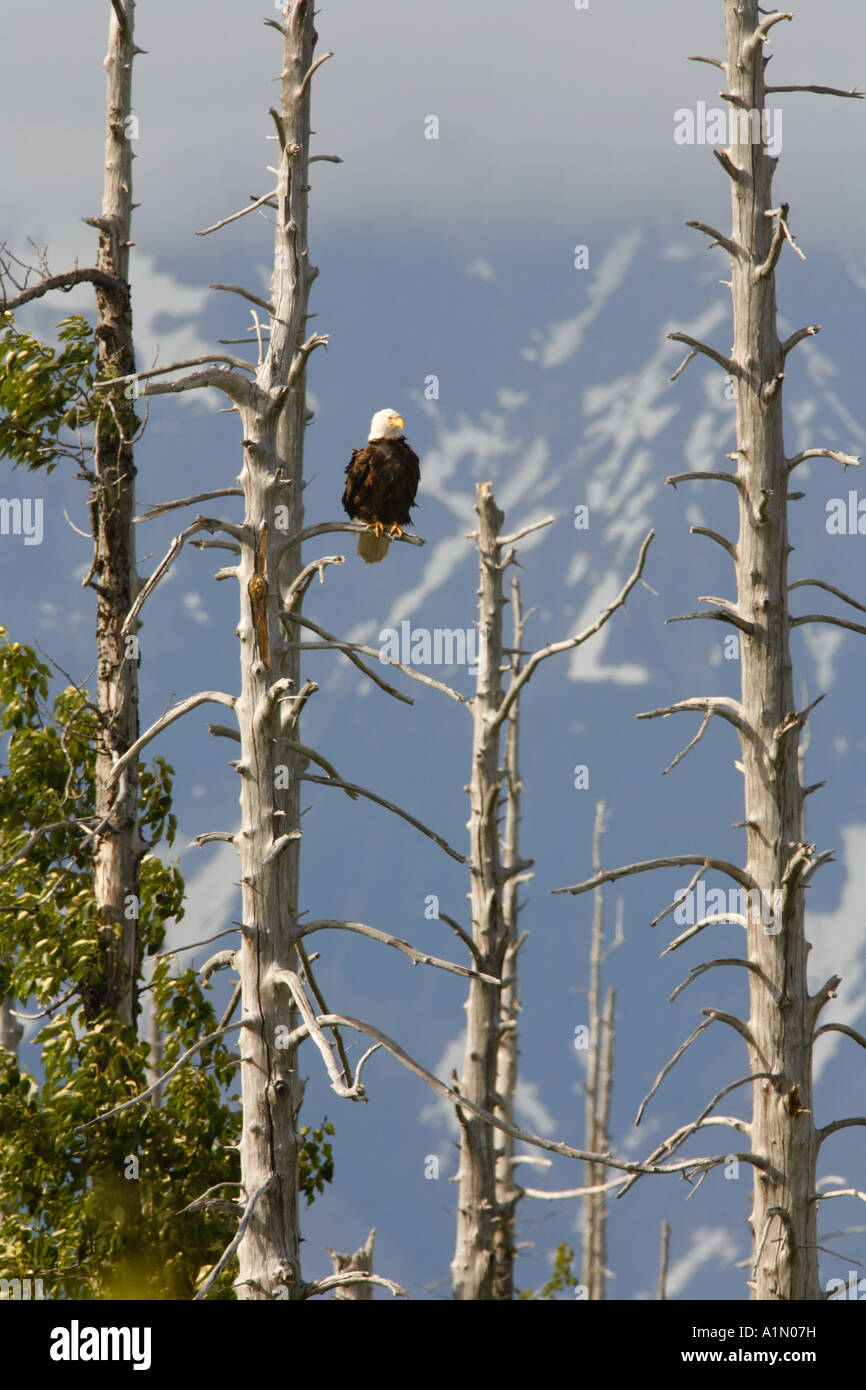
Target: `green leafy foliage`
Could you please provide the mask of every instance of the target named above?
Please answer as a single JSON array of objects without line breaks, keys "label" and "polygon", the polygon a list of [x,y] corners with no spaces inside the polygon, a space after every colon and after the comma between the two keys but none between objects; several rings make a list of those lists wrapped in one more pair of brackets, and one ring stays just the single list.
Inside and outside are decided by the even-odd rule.
[{"label": "green leafy foliage", "polygon": [[[39,1081],[11,1053],[0,1053],[0,1278],[42,1278],[47,1298],[189,1299],[236,1231],[237,1215],[220,1204],[190,1213],[184,1208],[212,1187],[223,1202],[238,1194],[240,1116],[233,1088],[239,1059],[223,1037],[209,1044],[164,1083],[157,1104],[149,1100],[93,1125],[94,1118],[143,1092],[150,1083],[148,1043],[110,1014],[85,1008],[85,1001],[99,999],[106,959],[97,938],[87,825],[94,808],[93,774],[97,715],[85,691],[70,686],[49,699],[51,672],[28,647],[10,640],[0,627],[0,864],[0,992],[45,1012],[37,1037]],[[155,960],[150,982],[161,1038],[163,1073],[220,1021],[193,968],[174,974],[170,957]],[[177,868],[149,852],[141,863],[138,933],[141,960],[160,952],[167,920],[182,918],[184,884]],[[173,844],[177,822],[171,810],[172,768],[159,757],[141,772],[140,831],[147,842]],[[299,1181],[309,1204],[333,1177],[332,1126],[326,1120],[315,1130],[304,1129]],[[233,1298],[231,1267],[226,1269],[210,1297]]]},{"label": "green leafy foliage", "polygon": [[329,1183],[333,1180],[334,1164],[332,1146],[325,1137],[335,1135],[334,1125],[325,1118],[318,1128],[311,1130],[309,1126],[302,1126],[299,1132],[303,1142],[300,1149],[299,1164],[299,1181],[300,1191],[305,1195],[308,1207],[313,1203],[316,1193],[322,1194],[325,1183]]},{"label": "green leafy foliage", "polygon": [[579,1281],[573,1270],[575,1253],[567,1243],[563,1242],[558,1245],[551,1276],[539,1291],[524,1290],[518,1294],[519,1301],[542,1300],[555,1301],[557,1294],[579,1286]]},{"label": "green leafy foliage", "polygon": [[96,347],[91,326],[78,314],[63,319],[58,326],[59,347],[55,349],[16,328],[12,312],[0,313],[0,455],[31,470],[42,467],[51,473],[59,455],[69,452],[79,457],[79,445],[70,450],[63,446],[64,431],[72,438],[93,423],[95,408],[90,396],[96,373]]}]

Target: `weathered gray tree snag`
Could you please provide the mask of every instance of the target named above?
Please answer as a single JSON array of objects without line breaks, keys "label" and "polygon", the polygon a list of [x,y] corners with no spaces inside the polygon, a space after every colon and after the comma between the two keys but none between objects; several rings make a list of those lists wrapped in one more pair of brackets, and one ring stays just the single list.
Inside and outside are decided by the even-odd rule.
[{"label": "weathered gray tree snag", "polygon": [[[595,890],[591,940],[588,997],[589,1046],[587,1056],[587,1077],[585,1089],[585,1143],[588,1150],[603,1153],[609,1148],[608,1130],[613,1076],[613,1049],[615,992],[609,988],[601,1005],[601,974],[604,955],[604,934],[605,920],[603,887],[599,885]],[[605,1298],[607,1194],[604,1190],[592,1190],[584,1199],[582,1243],[581,1281],[589,1301],[601,1301]],[[593,833],[593,869],[597,873],[601,872],[601,846],[605,825],[605,804],[598,802]],[[592,1189],[604,1188],[605,1166],[597,1161],[586,1164],[586,1187]]]},{"label": "weathered gray tree snag", "polygon": [[[698,697],[639,716],[648,718],[698,710],[705,716],[698,734],[671,767],[698,741],[715,715],[725,719],[738,730],[744,779],[746,870],[709,858],[678,856],[678,862],[699,865],[691,886],[712,866],[733,877],[746,891],[744,912],[713,915],[694,925],[667,948],[673,950],[711,922],[736,921],[746,928],[746,958],[728,957],[694,968],[685,984],[717,965],[743,965],[748,971],[750,1010],[747,1022],[714,1008],[661,1072],[646,1100],[694,1039],[713,1022],[725,1022],[746,1042],[750,1074],[716,1094],[697,1121],[676,1131],[654,1153],[667,1158],[704,1125],[723,1124],[748,1134],[754,1176],[751,1222],[753,1234],[752,1296],[761,1300],[812,1300],[819,1299],[816,1164],[820,1143],[840,1125],[865,1123],[858,1117],[817,1130],[813,1117],[812,1054],[817,1018],[841,982],[833,975],[814,996],[807,988],[804,891],[819,867],[833,856],[805,839],[803,808],[806,793],[799,774],[799,737],[814,704],[797,711],[793,690],[790,632],[800,622],[830,620],[823,615],[792,618],[789,605],[788,476],[805,457],[831,457],[847,466],[859,460],[831,449],[810,449],[789,460],[784,453],[781,395],[787,352],[819,328],[813,324],[780,342],[777,329],[775,267],[786,240],[797,249],[787,226],[788,205],[773,206],[771,187],[777,161],[768,154],[759,135],[768,91],[802,90],[857,97],[861,94],[826,88],[765,87],[765,48],[771,29],[791,13],[761,11],[756,0],[724,0],[727,46],[726,77],[733,136],[725,153],[714,152],[731,180],[732,230],[730,238],[700,222],[690,224],[711,237],[730,257],[734,335],[730,357],[679,332],[668,335],[719,364],[736,383],[736,472],[680,473],[667,481],[721,478],[736,485],[740,528],[736,544],[705,528],[692,528],[721,545],[734,563],[737,600],[701,597],[710,609],[684,617],[715,619],[736,626],[740,633],[741,699]],[[744,1083],[752,1083],[752,1122],[709,1114],[721,1098]],[[627,866],[594,879],[610,879],[675,860]],[[592,880],[567,891],[588,891]]]},{"label": "weathered gray tree snag", "polygon": [[[239,1261],[238,1296],[243,1300],[302,1299],[308,1295],[301,1276],[298,1202],[299,1114],[304,1090],[297,1069],[297,1044],[307,1031],[299,1028],[298,921],[300,774],[307,760],[297,737],[300,712],[316,686],[300,682],[300,652],[283,631],[284,591],[300,604],[303,448],[307,420],[306,369],[310,353],[328,340],[320,334],[306,335],[308,292],[317,272],[310,263],[307,234],[310,79],[323,59],[312,60],[316,38],[312,0],[291,0],[279,21],[267,20],[283,37],[280,110],[270,110],[277,134],[274,261],[269,301],[231,286],[269,312],[267,344],[260,333],[258,366],[224,354],[169,366],[147,374],[146,394],[163,394],[215,385],[231,399],[241,420],[244,460],[239,479],[246,509],[241,526],[199,517],[176,541],[145,590],[159,581],[187,535],[201,529],[223,531],[240,558],[218,577],[236,576],[239,586],[240,693],[200,692],[169,712],[138,741],[142,745],[175,718],[207,700],[230,705],[238,721],[240,757],[234,765],[241,780],[241,829],[237,835],[214,831],[198,838],[200,844],[216,838],[233,840],[241,860],[243,939],[235,962],[240,978],[242,1014],[240,1032],[243,1127],[239,1153],[245,1206],[236,1237],[197,1295],[201,1299],[235,1253]],[[191,365],[201,369],[169,383],[152,379]]]},{"label": "weathered gray tree snag", "polygon": [[[95,838],[93,874],[98,936],[104,953],[102,977],[92,989],[81,993],[85,1015],[89,1020],[108,1009],[121,1023],[132,1024],[137,1016],[139,867],[144,850],[138,826],[138,767],[128,759],[125,777],[118,782],[112,776],[115,763],[126,754],[138,737],[138,652],[136,634],[124,627],[137,590],[133,525],[135,510],[134,439],[137,423],[132,404],[122,386],[109,388],[95,425],[89,506],[94,544],[92,564],[83,583],[96,591],[97,703],[99,726],[95,774]],[[6,294],[13,257],[0,266],[0,308],[14,309],[58,289],[64,291],[81,282],[94,284],[97,309],[97,371],[100,379],[132,378],[135,371],[129,269],[132,209],[131,93],[133,60],[138,51],[133,36],[135,0],[112,0],[106,69],[107,93],[103,198],[101,215],[83,220],[99,232],[97,266],[49,276],[43,257],[38,268],[29,267],[17,295]],[[36,283],[27,283],[34,268],[39,272]]]},{"label": "weathered gray tree snag", "polygon": [[812,1093],[812,1042],[816,1018],[829,997],[826,991],[810,997],[807,985],[804,888],[823,859],[804,838],[804,793],[799,774],[798,743],[809,710],[797,711],[793,692],[788,575],[788,466],[783,443],[782,392],[787,351],[816,327],[783,344],[778,337],[774,270],[788,233],[786,204],[774,206],[771,188],[776,164],[761,140],[752,142],[749,112],[765,112],[765,48],[771,28],[791,14],[761,12],[756,0],[725,0],[727,88],[736,137],[729,144],[732,214],[730,261],[734,332],[731,365],[736,384],[737,459],[739,530],[734,556],[736,604],[720,606],[727,620],[738,618],[741,656],[741,749],[745,792],[746,873],[758,886],[760,896],[750,895],[747,917],[750,1007],[747,1043],[752,1073],[773,1072],[755,1079],[752,1090],[751,1148],[768,1161],[769,1169],[755,1172],[752,1214],[754,1257],[751,1285],[756,1299],[813,1300],[818,1298],[816,1163],[819,1143]]},{"label": "weathered gray tree snag", "polygon": [[658,1301],[667,1301],[667,1282],[670,1240],[670,1225],[668,1221],[663,1220],[661,1230],[660,1266],[659,1272],[658,1293]]},{"label": "weathered gray tree snag", "polygon": [[243,1116],[241,1175],[248,1202],[262,1193],[239,1245],[239,1298],[257,1300],[301,1296],[298,1201],[299,1113],[303,1093],[294,1046],[285,1045],[298,1023],[297,1004],[278,973],[297,971],[300,812],[299,755],[283,745],[298,738],[298,717],[311,687],[300,688],[300,653],[289,648],[281,619],[281,586],[291,585],[301,571],[300,545],[291,539],[302,527],[303,445],[307,419],[305,383],[308,356],[325,338],[306,335],[308,294],[317,271],[310,265],[307,236],[310,82],[316,38],[312,0],[295,0],[282,12],[283,57],[280,113],[273,113],[278,136],[274,269],[271,284],[270,336],[251,392],[237,404],[243,427],[244,464],[239,480],[245,495],[244,537],[237,572],[240,595],[241,692],[236,706],[241,742],[240,763],[242,824],[240,846],[244,930],[239,965],[245,1026],[241,1031]]},{"label": "weathered gray tree snag", "polygon": [[595,872],[594,905],[590,945],[587,997],[587,1025],[588,1039],[584,1115],[585,1142],[588,1152],[585,1184],[582,1188],[560,1191],[526,1188],[523,1193],[526,1197],[551,1201],[583,1197],[583,1216],[580,1281],[584,1297],[589,1301],[603,1301],[606,1295],[606,1253],[607,1195],[619,1183],[605,1180],[605,1155],[610,1155],[608,1131],[613,1081],[615,991],[608,989],[602,1006],[602,968],[605,958],[622,943],[621,898],[617,904],[616,924],[612,942],[605,948],[605,919],[601,849],[605,825],[605,803],[600,801],[596,806],[592,843],[592,859]]},{"label": "weathered gray tree snag", "polygon": [[[518,979],[518,953],[523,941],[519,934],[519,885],[533,877],[531,872],[508,872],[509,866],[518,866],[522,790],[519,763],[519,700],[509,711],[505,738],[504,767],[505,820],[502,842],[502,853],[505,869],[502,893],[502,923],[504,938],[501,987],[499,998],[499,1036],[496,1061],[495,1114],[511,1125],[515,1122],[514,1104],[518,1077],[518,1021],[520,1010]],[[501,1130],[495,1137],[495,1193],[498,1218],[494,1225],[494,1297],[507,1301],[514,1297],[515,1214],[521,1192],[515,1181],[514,1137]],[[511,582],[512,647],[508,654],[512,681],[520,673],[525,623],[518,579],[513,576]]]},{"label": "weathered gray tree snag", "polygon": [[[95,770],[95,811],[98,824],[109,818],[94,847],[94,884],[99,934],[105,948],[107,987],[102,1006],[111,1009],[123,1023],[133,1023],[137,1014],[139,865],[144,849],[138,829],[138,770],[134,760],[120,784],[110,782],[114,762],[128,750],[138,737],[138,639],[123,628],[137,590],[133,518],[135,514],[134,412],[122,389],[111,391],[96,423],[90,507],[95,551],[89,579],[97,595],[97,705],[101,718]],[[118,378],[135,372],[131,301],[128,279],[132,208],[131,91],[132,87],[134,0],[113,0],[107,58],[107,106],[104,191],[101,216],[91,221],[100,230],[97,266],[115,284],[96,284],[98,371],[100,378]]]},{"label": "weathered gray tree snag", "polygon": [[[501,986],[479,978],[470,981],[463,1066],[458,1090],[473,1108],[456,1110],[461,1129],[455,1252],[451,1267],[455,1300],[483,1301],[513,1296],[513,1212],[519,1195],[513,1184],[513,1151],[503,1147],[497,1180],[497,1151],[488,1120],[477,1112],[495,1113],[502,1135],[512,1128],[516,1064],[517,971],[516,896],[510,903],[511,920],[506,924],[503,905],[506,886],[532,865],[516,857],[519,804],[512,796],[518,790],[516,724],[507,724],[512,738],[510,761],[501,767],[502,730],[513,715],[516,721],[521,692],[542,661],[584,643],[609,620],[641,577],[652,533],[643,542],[635,569],[618,596],[584,633],[533,652],[525,663],[513,667],[507,691],[502,689],[504,572],[515,561],[514,542],[529,531],[550,523],[549,518],[510,536],[500,534],[504,516],[497,508],[489,482],[477,485],[475,540],[479,556],[479,654],[476,694],[470,702],[473,721],[469,833],[470,896],[474,961],[479,972],[501,981],[508,953],[508,992],[503,1003]],[[498,807],[510,766],[512,791],[511,818],[506,821],[507,858],[500,851]]]},{"label": "weathered gray tree snag", "polygon": [[[217,838],[235,843],[241,862],[243,938],[235,961],[241,985],[240,1039],[243,1121],[240,1154],[245,1205],[236,1236],[197,1294],[202,1299],[235,1253],[239,1261],[238,1296],[244,1300],[302,1299],[307,1295],[300,1271],[298,1198],[299,1114],[303,1090],[296,1064],[299,1015],[293,984],[298,979],[299,773],[307,761],[299,748],[298,723],[303,706],[316,686],[300,683],[300,653],[283,632],[284,591],[300,604],[303,448],[307,420],[306,369],[310,353],[328,340],[320,334],[306,335],[308,294],[317,271],[310,264],[307,237],[310,79],[323,58],[314,62],[315,31],[312,0],[291,0],[278,20],[265,21],[283,37],[280,110],[270,110],[277,134],[274,261],[269,302],[240,291],[269,311],[267,343],[259,332],[258,365],[221,353],[140,373],[144,395],[169,394],[215,386],[229,398],[241,419],[244,462],[238,481],[246,505],[242,525],[200,516],[179,535],[127,613],[126,632],[188,537],[202,530],[223,533],[238,560],[217,575],[239,580],[240,694],[204,691],[186,698],[156,721],[114,765],[112,778],[119,781],[132,757],[171,722],[208,701],[228,705],[237,718],[241,757],[233,764],[240,778],[241,828],[237,835],[215,830],[197,838],[201,845]],[[187,498],[150,511],[151,516],[204,498]],[[172,381],[156,379],[189,367],[199,369]],[[206,496],[221,496],[236,489],[220,489]]]},{"label": "weathered gray tree snag", "polygon": [[[372,1228],[365,1243],[352,1254],[337,1252],[327,1246],[335,1274],[342,1274],[348,1271],[368,1274],[372,1272],[372,1257],[376,1230]],[[346,1301],[373,1301],[373,1287],[371,1283],[351,1282],[337,1288],[334,1296],[335,1300]]]},{"label": "weathered gray tree snag", "polygon": [[[478,613],[479,651],[476,694],[472,700],[473,731],[469,830],[472,933],[480,970],[501,979],[507,936],[502,914],[503,869],[500,857],[498,807],[501,786],[498,712],[502,704],[502,573],[498,540],[504,515],[496,506],[489,482],[477,486],[476,507],[480,580]],[[496,1203],[496,1181],[493,1131],[482,1119],[458,1110],[461,1132],[455,1254],[451,1265],[455,1300],[488,1300],[494,1298],[494,1230],[501,1218]],[[460,1089],[474,1103],[492,1111],[496,1104],[496,1086],[500,1033],[500,992],[496,986],[472,980],[466,1004],[467,1026]]]},{"label": "weathered gray tree snag", "polygon": [[[741,737],[747,846],[746,870],[758,885],[763,903],[773,905],[774,918],[770,932],[752,901],[747,912],[747,955],[762,972],[749,971],[750,1070],[774,1072],[753,1084],[752,1148],[773,1165],[754,1179],[751,1221],[755,1243],[754,1292],[757,1299],[817,1299],[818,1279],[815,1173],[817,1148],[813,1109],[811,1052],[814,1005],[807,990],[803,883],[813,863],[814,847],[803,842],[803,796],[798,767],[798,739],[805,716],[794,712],[787,578],[788,542],[786,465],[782,426],[784,356],[777,331],[774,268],[784,241],[786,208],[772,212],[771,184],[775,164],[761,143],[739,140],[728,147],[732,166],[732,240],[742,250],[730,256],[734,336],[732,354],[736,375],[739,533],[736,559],[737,613],[749,625],[740,636],[742,715],[750,735]],[[764,111],[764,42],[774,15],[761,19],[756,1],[726,0],[727,74],[735,109]]]}]

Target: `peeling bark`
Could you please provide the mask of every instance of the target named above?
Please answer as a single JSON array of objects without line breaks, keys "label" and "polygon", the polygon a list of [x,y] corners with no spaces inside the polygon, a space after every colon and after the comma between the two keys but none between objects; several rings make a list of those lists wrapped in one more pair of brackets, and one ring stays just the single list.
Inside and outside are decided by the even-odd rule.
[{"label": "peeling bark", "polygon": [[[815,1173],[817,1148],[812,1096],[812,1004],[807,990],[803,879],[812,848],[804,844],[803,794],[798,767],[799,722],[790,716],[794,710],[787,575],[788,554],[787,485],[782,423],[783,353],[777,330],[774,264],[782,245],[781,210],[772,216],[771,184],[776,162],[760,143],[732,143],[728,151],[738,174],[732,178],[732,238],[746,253],[731,256],[734,333],[732,358],[737,368],[737,430],[739,530],[736,561],[737,611],[751,626],[740,636],[742,715],[753,737],[740,736],[744,772],[748,875],[758,886],[767,908],[782,899],[769,931],[752,903],[748,914],[747,953],[762,973],[749,972],[752,1072],[770,1070],[774,1077],[756,1080],[753,1087],[752,1149],[771,1163],[771,1172],[755,1171],[751,1220],[755,1244],[754,1296],[758,1299],[811,1300],[818,1297]],[[764,53],[757,0],[725,0],[728,90],[750,110],[764,110]]]},{"label": "peeling bark", "polygon": [[303,1093],[295,1047],[284,1044],[299,1021],[291,993],[279,976],[282,971],[297,972],[300,790],[298,775],[303,759],[289,745],[298,740],[297,720],[306,694],[300,690],[300,654],[287,640],[280,617],[281,588],[289,587],[301,572],[300,545],[293,539],[302,527],[303,442],[307,419],[305,371],[310,348],[305,342],[308,293],[316,272],[309,262],[307,239],[310,72],[315,41],[312,2],[294,0],[282,17],[284,39],[281,109],[275,121],[279,136],[274,270],[271,285],[271,334],[254,382],[236,401],[243,428],[244,463],[239,479],[246,503],[239,565],[241,692],[235,707],[239,725],[242,828],[238,838],[241,863],[244,932],[239,964],[245,1025],[241,1032],[243,1127],[240,1152],[242,1180],[248,1203],[259,1194],[238,1250],[240,1299],[302,1298],[298,1204],[299,1113]]},{"label": "peeling bark", "polygon": [[[480,579],[478,617],[480,644],[476,694],[473,700],[472,774],[470,784],[470,894],[473,940],[478,952],[477,969],[500,978],[507,940],[502,907],[503,882],[497,815],[502,779],[499,763],[499,723],[496,718],[502,705],[502,578],[497,541],[504,517],[495,504],[489,482],[477,486],[476,507]],[[494,1298],[494,1230],[498,1221],[493,1129],[477,1116],[457,1110],[461,1130],[456,1247],[451,1267],[455,1300],[482,1301]],[[467,1029],[460,1090],[469,1100],[486,1109],[494,1108],[500,1021],[500,989],[473,978],[466,1003]]]},{"label": "peeling bark", "polygon": [[[89,498],[95,549],[90,579],[97,595],[97,704],[100,720],[95,777],[95,822],[108,821],[95,846],[93,877],[99,937],[104,950],[105,983],[83,996],[86,1014],[91,1017],[108,1008],[124,1024],[133,1024],[137,1015],[139,867],[143,852],[138,823],[138,770],[133,760],[119,786],[110,779],[115,760],[125,754],[139,736],[137,639],[124,636],[123,627],[137,591],[133,518],[135,513],[134,412],[122,389],[114,388],[100,413],[95,432],[93,484]],[[110,283],[96,283],[98,376],[103,380],[135,373],[131,302],[128,280],[132,206],[132,151],[126,123],[131,111],[134,0],[119,0],[112,10],[107,58],[107,105],[104,190],[101,217],[87,220],[99,230],[98,269],[110,278]]]}]

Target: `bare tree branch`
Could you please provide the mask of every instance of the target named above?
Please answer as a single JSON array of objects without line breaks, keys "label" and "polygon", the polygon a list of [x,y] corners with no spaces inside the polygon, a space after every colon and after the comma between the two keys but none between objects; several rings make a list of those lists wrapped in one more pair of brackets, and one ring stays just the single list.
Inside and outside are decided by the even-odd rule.
[{"label": "bare tree branch", "polygon": [[707,971],[718,966],[738,966],[746,968],[754,973],[770,988],[770,982],[765,973],[758,964],[748,958],[739,957],[720,958],[697,964],[690,970],[689,974],[674,990],[669,997],[669,1002],[673,1002],[685,989],[689,985]]},{"label": "bare tree branch", "polygon": [[576,636],[550,645],[534,653],[511,682],[491,725],[491,730],[498,728],[507,717],[511,708],[518,699],[522,690],[530,679],[541,662],[554,655],[580,646],[599,631],[620,607],[624,607],[626,599],[642,576],[647,552],[655,533],[651,530],[642,543],[635,568],[617,596],[589,626]]},{"label": "bare tree branch", "polygon": [[163,504],[156,504],[134,518],[136,523],[153,519],[176,509],[225,496],[243,496],[243,489],[239,487],[228,487],[213,490]]},{"label": "bare tree branch", "polygon": [[848,98],[863,99],[864,93],[856,89],[843,90],[819,85],[774,85],[765,87],[766,94],[785,92],[804,92]]},{"label": "bare tree branch", "polygon": [[866,1126],[866,1117],[859,1116],[845,1118],[831,1122],[817,1131],[817,1139],[819,1146],[834,1133],[852,1127],[861,1127]]},{"label": "bare tree branch", "polygon": [[356,1029],[372,1038],[388,1051],[408,1070],[426,1082],[432,1090],[460,1110],[470,1110],[495,1128],[511,1135],[516,1139],[547,1151],[584,1161],[594,1161],[627,1173],[641,1172],[668,1173],[697,1172],[707,1170],[736,1158],[764,1170],[770,1165],[759,1155],[745,1153],[688,1159],[676,1164],[663,1166],[650,1166],[637,1162],[618,1159],[612,1154],[595,1154],[533,1134],[507,1122],[475,1105],[457,1089],[450,1088],[413,1059],[395,1042],[380,1030],[365,1022],[347,1016],[332,1014],[317,1018],[320,1025],[335,1024]]},{"label": "bare tree branch", "polygon": [[717,470],[713,471],[691,471],[673,475],[666,478],[666,483],[676,488],[679,483],[685,481],[710,480],[722,480],[733,484],[738,490],[743,491],[744,484],[737,474],[723,471]]},{"label": "bare tree branch", "polygon": [[714,541],[724,549],[736,563],[737,559],[737,546],[719,533],[709,528],[701,526],[690,526],[690,534],[701,535],[709,538]]},{"label": "bare tree branch", "polygon": [[[338,638],[307,617],[287,610],[281,610],[281,617],[289,621],[294,621],[325,639],[320,643],[303,643],[304,648],[318,650],[339,650],[365,674],[389,693],[406,703],[414,703],[411,698],[396,690],[378,677],[356,656],[358,652],[381,660],[381,651],[364,643],[352,643]],[[468,698],[450,686],[399,662],[389,659],[384,665],[402,672],[409,677],[443,693],[462,704],[468,704]]]},{"label": "bare tree branch", "polygon": [[796,331],[787,339],[783,343],[781,349],[783,358],[787,357],[791,350],[806,338],[817,335],[820,331],[820,325],[814,324],[810,324]]},{"label": "bare tree branch", "polygon": [[660,868],[681,867],[689,865],[702,865],[704,869],[713,868],[725,874],[746,889],[757,889],[758,886],[744,870],[729,862],[712,856],[694,855],[674,855],[638,862],[611,870],[606,870],[579,884],[550,890],[553,895],[568,893],[576,894],[594,890],[601,883],[614,882],[621,878]]},{"label": "bare tree branch", "polygon": [[[27,303],[40,298],[56,289],[64,293],[81,283],[90,283],[116,296],[126,293],[127,288],[123,282],[114,276],[95,268],[75,268],[74,270],[45,278],[38,283],[23,289],[16,295],[10,298],[4,294],[0,301],[0,311],[14,311]],[[5,277],[0,273],[0,289]]]},{"label": "bare tree branch", "polygon": [[334,777],[320,777],[313,774],[305,773],[299,775],[298,780],[309,782],[353,792],[391,811],[432,840],[452,858],[458,863],[466,863],[466,857],[455,850],[440,836],[410,814],[394,804],[361,786],[345,782]]},{"label": "bare tree branch", "polygon": [[[369,529],[367,525],[355,522],[346,522],[338,521],[320,523],[304,528],[295,534],[287,537],[284,543],[287,547],[299,545],[318,536],[339,532],[358,535],[366,533]],[[427,543],[420,537],[405,533],[399,536],[390,537],[392,541],[417,546],[422,546]]]},{"label": "bare tree branch", "polygon": [[220,691],[204,691],[186,698],[158,719],[131,747],[126,754],[115,763],[110,780],[115,783],[129,764],[147,744],[161,732],[181,717],[204,703],[212,702],[225,705],[230,708],[235,709],[236,698]]},{"label": "bare tree branch", "polygon": [[843,591],[824,581],[810,578],[804,578],[788,584],[789,592],[794,589],[806,586],[818,587],[836,596],[859,611],[866,612],[866,606],[856,601]]},{"label": "bare tree branch", "polygon": [[205,236],[247,215],[275,198],[276,190],[274,189],[257,199],[241,210],[196,233],[197,236]]},{"label": "bare tree branch", "polygon": [[823,1034],[830,1032],[839,1032],[851,1038],[866,1050],[866,1037],[848,1025],[841,1023],[831,1022],[823,1025],[816,1030],[813,1035],[813,1041]]},{"label": "bare tree branch", "polygon": [[165,555],[151,575],[139,591],[134,602],[127,615],[122,628],[123,634],[127,635],[134,630],[138,615],[147,599],[157,586],[180,553],[187,539],[203,530],[210,532],[223,531],[240,541],[246,537],[243,529],[224,521],[200,516],[174,538]]},{"label": "bare tree branch", "polygon": [[688,227],[698,230],[708,236],[731,256],[736,256],[741,258],[746,256],[745,250],[731,239],[716,229],[700,221],[692,220],[686,222]]},{"label": "bare tree branch", "polygon": [[866,634],[866,626],[838,617],[822,614],[808,614],[791,618],[790,622],[791,628],[806,624],[821,623],[836,626],[862,634]]},{"label": "bare tree branch", "polygon": [[386,1277],[360,1271],[348,1270],[338,1274],[333,1274],[308,1283],[304,1287],[304,1298],[321,1295],[332,1289],[346,1286],[372,1284],[388,1288],[395,1297],[410,1298],[407,1289]]},{"label": "bare tree branch", "polygon": [[742,370],[733,359],[719,352],[710,346],[686,334],[679,332],[673,332],[666,335],[669,340],[683,343],[695,352],[703,354],[715,362],[729,375],[738,379],[742,376]]},{"label": "bare tree branch", "polygon": [[497,977],[479,972],[436,957],[412,947],[409,943],[388,933],[362,923],[340,919],[318,919],[304,925],[301,933],[304,938],[317,931],[329,929],[343,930],[359,934],[398,950],[409,958],[414,965],[424,964],[433,966],[466,978],[475,978],[494,985],[499,985],[500,981]]},{"label": "bare tree branch", "polygon": [[331,1087],[339,1097],[359,1101],[366,1100],[366,1092],[360,1078],[361,1064],[357,1068],[354,1082],[348,1074],[344,1079],[334,1059],[330,1044],[319,1026],[317,1019],[308,1001],[299,977],[295,972],[285,969],[279,969],[274,975],[275,982],[288,985],[309,1034],[320,1053],[331,1081]]},{"label": "bare tree branch", "polygon": [[202,1301],[213,1286],[219,1276],[233,1257],[254,1214],[256,1204],[261,1196],[277,1182],[277,1174],[271,1174],[256,1190],[248,1201],[234,1237],[213,1268],[204,1283],[194,1296],[193,1301]]},{"label": "bare tree branch", "polygon": [[840,462],[844,467],[859,466],[860,461],[859,457],[828,448],[811,448],[800,452],[787,461],[787,473],[790,474],[795,468],[808,459],[824,457]]},{"label": "bare tree branch", "polygon": [[273,317],[274,313],[274,308],[273,304],[259,296],[237,285],[221,283],[214,283],[209,285],[210,289],[232,293],[236,294],[264,309]]}]

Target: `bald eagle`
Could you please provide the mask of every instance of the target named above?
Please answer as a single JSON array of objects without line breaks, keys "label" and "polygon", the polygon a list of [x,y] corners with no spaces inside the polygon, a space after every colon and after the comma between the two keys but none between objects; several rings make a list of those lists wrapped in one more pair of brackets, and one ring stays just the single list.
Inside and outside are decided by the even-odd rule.
[{"label": "bald eagle", "polygon": [[342,504],[351,519],[368,523],[370,530],[358,536],[358,553],[366,563],[379,563],[389,551],[390,539],[382,533],[388,527],[392,536],[403,535],[403,527],[411,525],[410,508],[415,506],[415,497],[420,478],[419,459],[403,436],[404,420],[395,410],[382,409],[372,417],[367,446],[353,451],[346,469],[346,482]]}]

